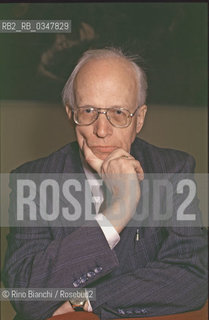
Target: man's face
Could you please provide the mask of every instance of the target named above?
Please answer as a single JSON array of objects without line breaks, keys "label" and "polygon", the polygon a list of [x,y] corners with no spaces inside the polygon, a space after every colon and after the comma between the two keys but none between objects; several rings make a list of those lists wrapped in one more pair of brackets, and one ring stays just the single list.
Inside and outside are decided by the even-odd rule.
[{"label": "man's face", "polygon": [[[89,61],[87,64],[82,67],[77,76],[75,82],[75,90],[76,106],[72,106],[74,107],[93,106],[97,108],[101,108],[122,107],[128,109],[131,113],[135,111],[137,107],[137,86],[135,74],[129,63],[121,59],[115,58],[108,58],[106,59]],[[146,112],[146,106],[142,106],[137,113],[133,116],[131,124],[125,128],[117,128],[111,125],[107,119],[105,114],[100,114],[98,119],[92,124],[88,126],[82,126],[76,125],[75,129],[78,143],[81,149],[82,149],[84,139],[88,146],[97,157],[103,160],[114,150],[120,147],[129,153],[131,145],[134,140],[137,133],[141,130]],[[70,119],[72,115],[70,108],[65,107]]]}]

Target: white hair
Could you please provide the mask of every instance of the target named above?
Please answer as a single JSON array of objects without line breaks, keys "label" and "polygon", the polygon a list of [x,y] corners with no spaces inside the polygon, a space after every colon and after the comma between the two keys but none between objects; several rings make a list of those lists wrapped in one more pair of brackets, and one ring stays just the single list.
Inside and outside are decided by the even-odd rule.
[{"label": "white hair", "polygon": [[147,93],[147,78],[145,73],[143,69],[134,62],[138,56],[128,56],[123,53],[120,49],[112,48],[107,48],[103,49],[87,50],[82,56],[78,62],[70,76],[67,81],[63,89],[62,94],[62,98],[64,106],[68,105],[74,110],[75,102],[74,81],[81,68],[88,62],[93,59],[96,60],[110,58],[121,58],[130,63],[130,64],[135,72],[138,86],[138,97],[137,102],[139,107],[145,104]]}]

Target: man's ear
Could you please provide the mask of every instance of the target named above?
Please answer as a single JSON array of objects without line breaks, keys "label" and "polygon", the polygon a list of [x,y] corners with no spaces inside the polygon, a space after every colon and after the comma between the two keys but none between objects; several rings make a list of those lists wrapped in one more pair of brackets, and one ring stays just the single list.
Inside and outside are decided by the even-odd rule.
[{"label": "man's ear", "polygon": [[70,106],[66,105],[65,108],[67,115],[70,120],[72,119],[72,108],[71,110]]},{"label": "man's ear", "polygon": [[137,114],[137,128],[136,130],[138,134],[141,130],[143,126],[145,117],[147,111],[147,107],[148,106],[144,105],[140,107]]}]

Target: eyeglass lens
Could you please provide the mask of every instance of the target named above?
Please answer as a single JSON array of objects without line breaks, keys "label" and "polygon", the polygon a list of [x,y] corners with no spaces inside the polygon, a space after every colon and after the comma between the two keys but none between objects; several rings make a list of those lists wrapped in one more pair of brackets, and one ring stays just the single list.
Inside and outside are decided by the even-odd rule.
[{"label": "eyeglass lens", "polygon": [[[115,126],[126,126],[128,125],[131,118],[130,119],[130,114],[127,110],[123,110],[118,108],[111,108],[106,111],[106,115],[111,124]],[[97,118],[99,114],[100,113],[98,109],[92,107],[88,107],[84,108],[80,108],[76,109],[75,113],[77,122],[82,125],[87,125],[93,123]]]}]

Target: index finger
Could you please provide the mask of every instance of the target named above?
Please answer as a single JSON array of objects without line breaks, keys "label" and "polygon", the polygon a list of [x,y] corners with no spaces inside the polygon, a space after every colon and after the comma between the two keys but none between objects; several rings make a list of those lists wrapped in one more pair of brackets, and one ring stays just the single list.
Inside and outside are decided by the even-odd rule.
[{"label": "index finger", "polygon": [[84,139],[82,148],[84,155],[85,159],[90,166],[96,171],[100,174],[101,170],[101,167],[103,163],[103,160],[102,160],[95,156],[95,155],[87,145],[86,141]]}]

